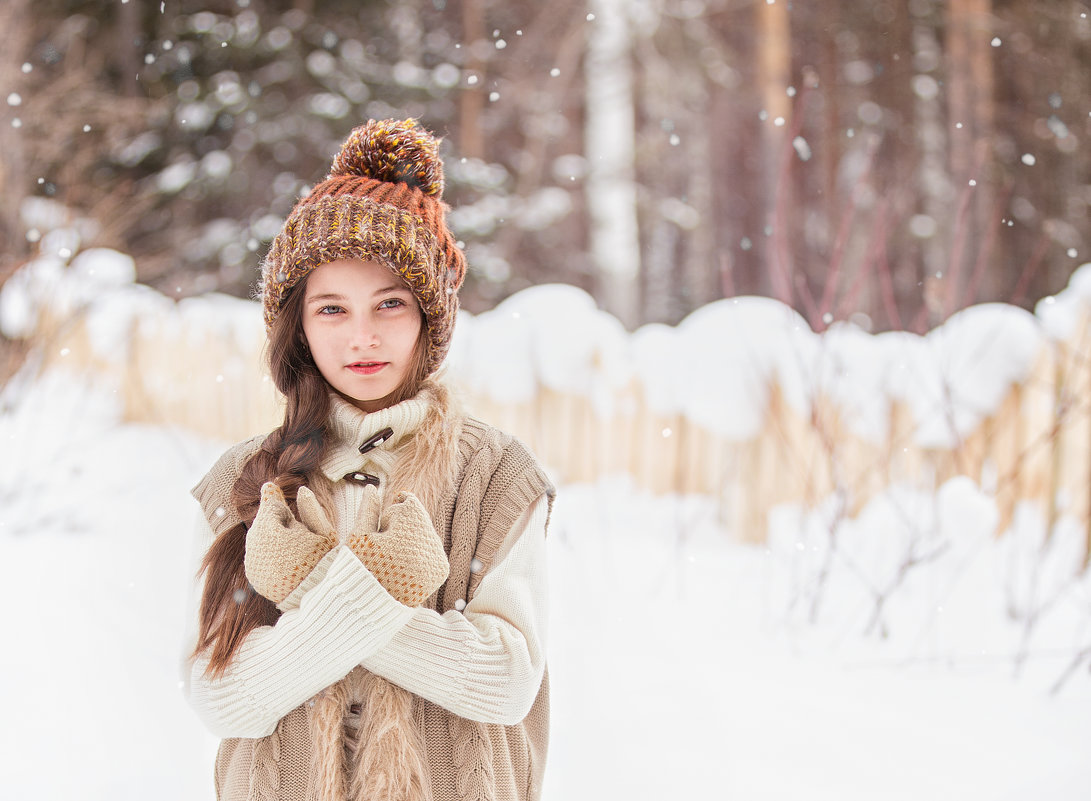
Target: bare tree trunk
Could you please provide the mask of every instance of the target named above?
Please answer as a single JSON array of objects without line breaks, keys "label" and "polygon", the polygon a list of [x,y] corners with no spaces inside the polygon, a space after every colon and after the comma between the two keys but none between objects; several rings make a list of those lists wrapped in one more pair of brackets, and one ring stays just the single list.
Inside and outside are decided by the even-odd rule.
[{"label": "bare tree trunk", "polygon": [[[25,151],[20,105],[11,105],[9,100],[4,106],[5,112],[0,119],[0,185],[5,189],[0,194],[0,286],[26,253],[26,243],[20,237],[19,204],[29,191],[26,172],[27,158]],[[5,87],[5,96],[26,94],[25,85],[29,77],[22,73],[21,66],[27,53],[32,34],[31,27],[34,16],[30,13],[28,0],[10,0],[0,5],[0,86]]]},{"label": "bare tree trunk", "polygon": [[462,22],[463,48],[469,55],[464,67],[467,73],[477,76],[478,83],[463,90],[460,95],[459,112],[459,152],[464,158],[480,158],[485,150],[480,124],[484,103],[484,86],[485,64],[476,53],[475,42],[485,39],[485,26],[482,0],[463,0],[462,9]]},{"label": "bare tree trunk", "polygon": [[950,172],[958,189],[974,187],[963,199],[955,216],[949,262],[946,268],[945,313],[949,314],[961,304],[967,270],[984,239],[981,233],[986,227],[992,204],[990,193],[986,191],[983,176],[991,145],[993,109],[993,69],[989,30],[991,7],[990,0],[951,0],[947,7],[946,25],[948,125],[951,135]]},{"label": "bare tree trunk", "polygon": [[[837,178],[843,154],[841,111],[841,95],[836,89],[840,80],[842,65],[835,37],[831,35],[821,37],[821,48],[818,66],[818,81],[823,100],[823,134],[821,143],[823,172],[822,179],[822,189],[825,201],[822,213],[826,220],[827,233],[837,229],[838,204],[834,202],[837,197]],[[839,3],[835,0],[821,0],[822,18],[837,26],[841,21]]]},{"label": "bare tree trunk", "polygon": [[[993,139],[995,123],[994,63],[993,59],[994,49],[990,44],[992,37],[992,0],[974,0],[970,53],[971,75],[974,87],[973,124],[975,163],[981,165],[976,176],[977,185],[974,200],[972,250],[968,255],[968,264],[973,265],[981,251],[987,244],[996,197],[996,187],[988,175],[987,167],[993,160]],[[982,299],[1003,299],[1005,290],[1003,277],[995,270],[985,270],[981,287]],[[965,298],[965,304],[973,303],[976,298]]]},{"label": "bare tree trunk", "polygon": [[129,0],[120,5],[118,10],[117,47],[114,54],[121,77],[120,84],[125,95],[131,97],[138,96],[141,92],[139,85],[139,74],[143,61],[139,45],[141,30],[141,10],[142,0]]},{"label": "bare tree trunk", "polygon": [[[947,170],[948,159],[947,148],[950,139],[945,131],[941,95],[941,75],[922,70],[919,74],[915,95],[914,124],[920,154],[917,181],[922,205],[919,210],[932,224],[931,234],[919,223],[915,230],[923,237],[921,249],[922,269],[925,287],[932,287],[945,272],[950,239],[949,216],[950,199],[954,192]],[[920,67],[941,64],[941,49],[932,20],[918,17],[913,28],[913,57]],[[934,302],[931,311],[933,318],[937,318],[943,313]],[[931,297],[926,291],[926,300]]]},{"label": "bare tree trunk", "polygon": [[594,17],[589,37],[585,72],[587,107],[585,146],[588,163],[587,192],[590,221],[590,247],[601,299],[607,309],[631,329],[640,323],[640,253],[635,175],[635,119],[633,90],[631,29],[624,0],[590,0],[589,7]]},{"label": "bare tree trunk", "polygon": [[788,198],[777,193],[789,191],[790,182],[779,180],[783,164],[790,111],[790,100],[787,93],[791,72],[791,50],[789,10],[787,0],[757,3],[758,53],[758,80],[766,118],[762,124],[763,194],[766,199],[766,223],[768,235],[764,240],[774,297],[791,306],[793,295],[793,268],[789,246],[789,221],[778,217],[786,217],[791,205]]},{"label": "bare tree trunk", "polygon": [[643,277],[644,298],[642,322],[652,322],[672,324],[678,321],[677,284],[678,277],[675,262],[679,236],[676,226],[659,215],[653,214],[647,226],[648,231],[646,248],[647,264]]},{"label": "bare tree trunk", "polygon": [[708,216],[713,206],[713,180],[709,167],[712,160],[711,151],[712,147],[709,127],[698,122],[689,133],[687,152],[689,158],[687,204],[698,211],[699,216],[685,237],[686,247],[683,259],[683,284],[686,304],[692,307],[699,307],[722,296],[718,279],[719,265],[714,257],[715,247],[713,236],[713,226]]}]

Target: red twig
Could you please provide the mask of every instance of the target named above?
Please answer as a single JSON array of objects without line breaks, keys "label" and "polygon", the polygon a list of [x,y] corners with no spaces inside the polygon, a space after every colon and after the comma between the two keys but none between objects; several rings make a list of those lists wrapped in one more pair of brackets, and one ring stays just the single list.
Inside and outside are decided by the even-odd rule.
[{"label": "red twig", "polygon": [[878,256],[878,273],[880,280],[880,288],[883,305],[893,330],[902,330],[903,324],[898,309],[894,291],[892,272],[885,247],[881,247]]},{"label": "red twig", "polygon": [[820,307],[818,311],[820,320],[832,308],[843,262],[845,248],[858,207],[857,198],[866,178],[870,176],[877,148],[878,137],[869,141],[866,162],[851,191],[846,210],[842,217],[831,258],[830,270],[827,275]]},{"label": "red twig", "polygon": [[889,266],[886,262],[885,255],[886,217],[890,205],[884,197],[879,206],[874,231],[863,263],[840,306],[842,313],[855,308],[856,302],[867,277],[873,270],[876,263],[881,259],[889,273]]},{"label": "red twig", "polygon": [[722,252],[719,257],[720,265],[720,275],[722,296],[726,298],[735,296],[735,291],[732,266],[730,256],[728,252]]},{"label": "red twig", "polygon": [[1010,198],[1013,186],[1009,183],[998,198],[993,210],[993,220],[978,256],[974,269],[962,300],[961,307],[965,307],[974,302],[998,236],[997,235],[1002,222],[1001,215]]},{"label": "red twig", "polygon": [[1049,243],[1049,235],[1044,229],[1039,237],[1033,252],[1017,282],[1010,301],[1014,305],[1019,305],[1023,299],[1030,282],[1037,271],[1041,263]]},{"label": "red twig", "polygon": [[927,320],[928,310],[927,304],[923,304],[913,319],[908,330],[914,333],[921,334],[925,334]]},{"label": "red twig", "polygon": [[798,291],[813,328],[816,324],[817,306],[805,280],[793,280],[793,271],[789,263],[787,246],[788,216],[785,208],[787,201],[787,187],[793,162],[794,140],[799,133],[802,124],[804,100],[812,90],[805,86],[797,98],[790,128],[786,136],[776,183],[771,245],[773,268],[771,277],[776,291],[787,305],[792,305],[793,283]]},{"label": "red twig", "polygon": [[945,317],[950,315],[955,311],[958,295],[958,281],[961,271],[961,262],[967,234],[966,217],[969,208],[973,190],[973,186],[968,184],[964,189],[960,197],[954,228],[954,236],[948,261],[947,274],[947,291],[945,295]]}]

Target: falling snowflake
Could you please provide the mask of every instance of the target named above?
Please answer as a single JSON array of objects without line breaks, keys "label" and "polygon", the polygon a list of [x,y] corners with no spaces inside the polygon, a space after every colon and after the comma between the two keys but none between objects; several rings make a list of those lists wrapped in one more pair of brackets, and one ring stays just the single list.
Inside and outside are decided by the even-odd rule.
[{"label": "falling snowflake", "polygon": [[809,144],[803,136],[796,136],[793,141],[793,146],[799,157],[802,161],[808,161],[812,156],[812,151]]}]

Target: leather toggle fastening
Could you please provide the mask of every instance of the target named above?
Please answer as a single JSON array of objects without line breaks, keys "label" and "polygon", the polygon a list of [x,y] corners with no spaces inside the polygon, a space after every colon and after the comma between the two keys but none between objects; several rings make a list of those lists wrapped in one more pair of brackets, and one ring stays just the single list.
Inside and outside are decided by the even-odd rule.
[{"label": "leather toggle fastening", "polygon": [[343,476],[344,480],[363,485],[372,485],[376,487],[380,487],[380,481],[377,476],[361,471],[353,471]]},{"label": "leather toggle fastening", "polygon": [[368,438],[359,448],[360,453],[364,454],[377,447],[385,441],[393,436],[394,433],[391,427],[387,427]]},{"label": "leather toggle fastening", "polygon": [[[364,454],[374,449],[393,436],[393,428],[387,427],[368,438],[359,448],[360,453]],[[344,476],[344,480],[363,485],[372,485],[376,487],[380,487],[380,479],[376,476],[361,470],[348,473]]]}]

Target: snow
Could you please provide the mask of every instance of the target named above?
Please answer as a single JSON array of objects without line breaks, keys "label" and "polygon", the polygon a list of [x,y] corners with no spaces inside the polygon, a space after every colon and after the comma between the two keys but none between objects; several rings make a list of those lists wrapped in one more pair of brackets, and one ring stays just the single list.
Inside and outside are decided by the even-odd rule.
[{"label": "snow", "polygon": [[72,260],[70,268],[74,276],[95,282],[101,288],[126,285],[135,281],[136,275],[135,263],[131,256],[106,248],[93,248],[80,253]]},{"label": "snow", "polygon": [[58,259],[42,257],[19,270],[0,288],[0,333],[11,339],[29,337],[37,328],[40,308],[46,303],[53,288],[59,284],[64,263]]},{"label": "snow", "polygon": [[[196,174],[196,164],[191,161],[181,161],[169,166],[160,172],[157,178],[157,185],[160,191],[166,193],[175,193],[179,192],[192,182]],[[196,127],[198,116],[191,108],[189,112],[194,121],[190,125]],[[204,108],[198,104],[191,104],[196,108]]]},{"label": "snow", "polygon": [[[1041,680],[1062,664],[1036,665],[1017,681],[1004,651],[1016,635],[1005,625],[994,575],[1005,548],[987,539],[983,522],[933,572],[895,598],[897,622],[886,641],[859,636],[868,612],[846,567],[832,575],[826,613],[812,626],[793,621],[790,601],[806,582],[796,573],[800,559],[812,558],[790,542],[772,540],[768,549],[732,546],[713,525],[714,515],[700,499],[651,499],[623,484],[562,488],[551,530],[556,619],[551,629],[551,673],[554,683],[554,739],[548,796],[556,798],[622,798],[867,799],[1017,799],[1044,783],[1051,799],[1081,799],[1089,773],[1084,757],[1090,731],[1087,678],[1074,679],[1057,698],[1046,695]],[[944,490],[941,516],[953,525],[980,512],[980,494],[958,483]],[[881,550],[884,538],[859,526],[860,546]],[[872,523],[891,523],[890,514],[876,511]],[[948,609],[934,613],[938,598]]]},{"label": "snow", "polygon": [[[767,546],[741,546],[718,526],[712,499],[649,495],[622,480],[561,487],[550,532],[551,618],[549,640],[553,725],[545,799],[693,797],[763,799],[1022,799],[1030,796],[1069,801],[1086,798],[1091,718],[1091,681],[1081,669],[1054,695],[1049,692],[1077,648],[1091,640],[1091,583],[1077,571],[1082,531],[1063,519],[1047,540],[1041,510],[1025,504],[1007,533],[995,539],[996,504],[964,476],[945,483],[935,496],[896,486],[841,526],[816,619],[810,619],[817,574],[830,550],[830,512],[781,509],[772,518]],[[214,742],[180,697],[178,664],[194,554],[190,537],[195,505],[186,492],[228,443],[206,441],[180,429],[124,423],[111,388],[56,369],[32,383],[10,382],[0,405],[0,438],[11,457],[0,462],[0,550],[14,607],[3,664],[0,783],[10,797],[108,799],[147,798],[210,799]],[[873,588],[887,586],[914,542],[940,555],[910,571],[883,607],[884,638],[866,628],[875,608]],[[1044,610],[1032,630],[1006,614],[1009,607]],[[52,770],[59,752],[67,770]]]},{"label": "snow", "polygon": [[[835,493],[808,506],[786,503],[771,510],[764,545],[746,545],[724,526],[716,498],[651,494],[624,478],[561,486],[550,529],[552,738],[544,801],[623,798],[838,799],[1083,801],[1091,775],[1091,687],[1087,659],[1070,672],[1076,653],[1091,646],[1091,575],[1083,565],[1087,531],[1058,497],[1053,522],[1040,502],[1022,501],[1005,523],[992,493],[964,475],[934,487],[927,476],[916,484],[891,484],[849,516],[849,499]],[[63,359],[39,375],[28,368],[0,390],[0,553],[13,610],[1,660],[0,786],[4,797],[45,799],[211,799],[215,742],[187,707],[179,689],[180,652],[194,566],[192,486],[227,445],[179,428],[125,422],[115,373],[81,374]],[[479,315],[459,315],[448,373],[504,403],[529,404],[539,390],[588,396],[601,418],[620,413],[617,400],[636,390],[654,413],[680,414],[719,435],[743,441],[760,432],[772,385],[800,413],[830,401],[858,437],[882,439],[893,401],[912,411],[918,444],[943,444],[974,429],[1030,371],[1044,348],[1071,341],[1091,299],[1091,265],[1084,265],[1057,297],[1030,313],[997,304],[968,308],[925,336],[893,332],[875,336],[844,322],[815,334],[798,314],[768,298],[737,298],[706,305],[674,327],[650,324],[629,335],[581,289],[559,285],[536,286]],[[45,255],[17,272],[0,291],[0,328],[7,336],[29,336],[46,316],[84,313],[96,359],[123,362],[130,332],[199,349],[219,341],[256,354],[265,336],[257,304],[217,294],[175,303],[133,283],[131,258],[111,251],[87,251],[70,260]]]},{"label": "snow", "polygon": [[50,230],[64,226],[68,221],[70,214],[69,209],[59,202],[42,197],[30,197],[24,199],[20,204],[20,218],[23,225],[28,229],[32,228]]},{"label": "snow", "polygon": [[[943,571],[896,597],[899,622],[885,641],[844,634],[860,624],[855,587],[843,574],[831,577],[829,614],[814,627],[793,623],[787,602],[801,585],[796,542],[771,536],[769,548],[735,546],[716,527],[706,499],[648,497],[623,482],[562,487],[550,530],[553,595],[550,649],[554,720],[546,799],[683,797],[764,798],[1020,799],[1030,792],[1059,801],[1082,798],[1088,776],[1084,751],[1091,731],[1091,686],[1084,675],[1075,676],[1055,698],[1046,692],[1064,659],[1044,657],[1015,678],[1005,653],[1017,635],[1003,617],[997,570],[1036,551],[1042,539],[1029,521],[1022,541],[988,538],[988,501],[963,480],[939,493],[944,536],[966,538]],[[189,535],[194,505],[185,492],[223,447],[168,428],[122,424],[108,393],[63,373],[39,382],[1,418],[3,436],[21,435],[17,453],[37,456],[5,475],[4,485],[34,488],[18,495],[52,512],[43,519],[20,509],[6,518],[0,545],[5,564],[41,568],[9,571],[11,595],[32,601],[11,622],[10,642],[24,643],[34,656],[4,657],[4,753],[21,755],[4,765],[1,781],[11,797],[110,799],[141,798],[211,798],[211,765],[215,744],[181,700],[176,669],[192,554]],[[870,524],[883,527],[900,518],[887,503]],[[955,624],[930,613],[939,597]],[[65,754],[66,771],[49,770],[57,752]],[[883,543],[873,536],[854,551]],[[1060,635],[1058,652],[1072,642]]]},{"label": "snow", "polygon": [[1044,329],[1054,341],[1067,341],[1073,338],[1082,315],[1086,315],[1088,306],[1091,302],[1091,263],[1085,263],[1076,269],[1070,277],[1066,289],[1057,295],[1044,298],[1036,304],[1035,314],[1042,322]]},{"label": "snow", "polygon": [[[899,395],[912,407],[917,425],[915,440],[923,447],[952,448],[974,430],[989,413],[997,409],[1013,384],[1029,375],[1045,343],[1045,335],[1035,317],[1017,307],[1001,304],[983,304],[962,310],[925,336],[928,360],[925,364],[918,362],[910,380],[899,387]],[[948,408],[949,414],[938,413]]]},{"label": "snow", "polygon": [[900,352],[916,340],[910,335],[878,337],[871,335],[852,323],[835,322],[823,333],[821,350],[814,366],[816,394],[829,398],[843,411],[849,430],[866,439],[882,441],[889,429],[891,389],[897,385],[898,375],[906,363]]}]

